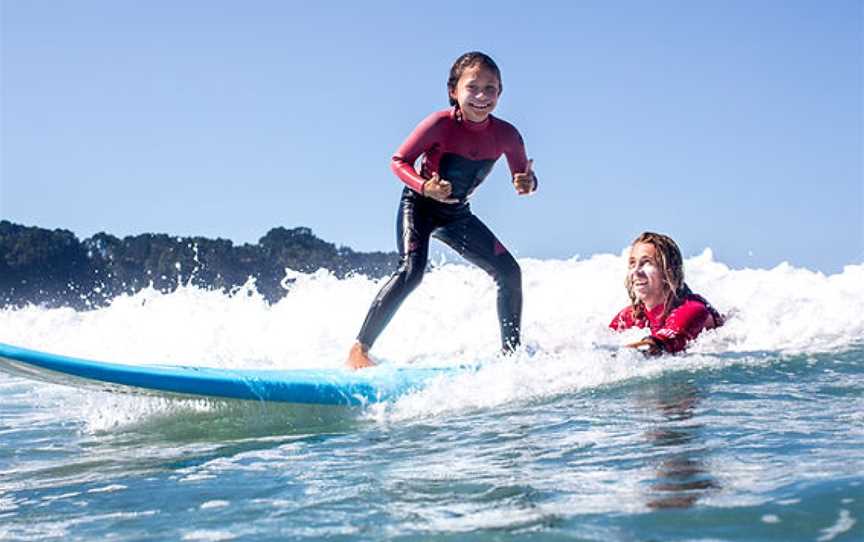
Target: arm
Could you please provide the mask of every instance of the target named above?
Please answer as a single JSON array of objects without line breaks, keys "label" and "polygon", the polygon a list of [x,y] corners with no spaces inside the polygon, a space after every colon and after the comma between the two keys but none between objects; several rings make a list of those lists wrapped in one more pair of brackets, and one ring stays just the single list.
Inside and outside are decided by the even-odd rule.
[{"label": "arm", "polygon": [[683,351],[689,341],[695,339],[705,327],[710,315],[705,305],[696,301],[688,300],[671,312],[661,328],[652,333],[651,338],[656,341],[663,350],[673,353]]},{"label": "arm", "polygon": [[632,307],[628,306],[620,311],[611,321],[608,327],[614,331],[620,332],[633,327],[635,323],[632,317]]},{"label": "arm", "polygon": [[533,160],[528,160],[523,140],[517,129],[511,125],[507,124],[506,125],[510,132],[507,139],[508,143],[505,147],[504,151],[517,193],[521,195],[533,193],[538,189],[538,182],[533,170]]},{"label": "arm", "polygon": [[[608,327],[614,331],[621,332],[634,327],[644,327],[644,323],[637,323],[633,317],[632,307],[628,306],[623,309],[613,318]],[[660,355],[664,350],[664,344],[654,336],[649,335],[640,340],[626,345],[626,347],[641,350],[646,356]]]},{"label": "arm", "polygon": [[625,345],[629,348],[637,349],[647,356],[654,356],[662,354],[665,351],[663,343],[659,341],[653,336],[649,335],[639,341]]},{"label": "arm", "polygon": [[421,176],[414,168],[414,164],[419,156],[434,146],[440,138],[441,113],[435,113],[422,120],[397,150],[391,161],[391,168],[398,178],[411,189],[421,194],[423,193],[423,186],[427,179]]},{"label": "arm", "polygon": [[413,162],[409,162],[404,158],[394,155],[391,161],[391,168],[400,180],[410,188],[416,192],[423,194],[423,185],[426,179],[419,175],[413,167]]}]

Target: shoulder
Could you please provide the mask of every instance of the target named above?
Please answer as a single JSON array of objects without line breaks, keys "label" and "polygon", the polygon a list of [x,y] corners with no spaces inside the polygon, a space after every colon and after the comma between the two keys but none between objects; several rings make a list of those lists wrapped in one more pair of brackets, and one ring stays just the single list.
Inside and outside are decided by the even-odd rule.
[{"label": "shoulder", "polygon": [[452,123],[450,110],[435,111],[419,122],[396,153],[404,156],[422,152],[441,140],[446,138],[449,124]]},{"label": "shoulder", "polygon": [[[689,294],[686,299],[687,302],[692,302],[696,305],[700,305],[705,315],[710,317],[707,327],[711,328],[722,326],[725,322],[725,317],[701,295],[695,294]],[[693,310],[696,311],[695,307]]]},{"label": "shoulder", "polygon": [[702,297],[694,294],[685,297],[682,303],[673,309],[667,317],[663,327],[678,332],[685,331],[694,336],[703,329],[709,329],[722,325],[722,318],[716,310]]},{"label": "shoulder", "polygon": [[698,317],[702,317],[708,314],[708,305],[701,296],[693,295],[687,295],[682,303],[669,312],[669,318],[674,318],[678,320],[689,320]]},{"label": "shoulder", "polygon": [[503,141],[507,141],[509,143],[523,145],[523,140],[521,135],[514,125],[500,118],[490,115],[493,130],[495,131],[498,138]]},{"label": "shoulder", "polygon": [[452,109],[445,109],[443,110],[437,111],[430,114],[419,123],[418,128],[431,128],[445,126],[455,122]]}]

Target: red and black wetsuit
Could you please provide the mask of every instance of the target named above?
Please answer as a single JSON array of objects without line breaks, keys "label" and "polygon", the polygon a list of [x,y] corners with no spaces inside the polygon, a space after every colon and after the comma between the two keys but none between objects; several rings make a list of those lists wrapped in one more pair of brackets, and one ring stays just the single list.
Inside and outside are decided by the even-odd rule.
[{"label": "red and black wetsuit", "polygon": [[702,297],[692,293],[684,296],[682,302],[670,311],[667,316],[663,318],[665,305],[658,305],[647,311],[642,319],[635,319],[633,313],[633,307],[629,306],[621,310],[612,320],[608,327],[616,331],[621,331],[635,327],[642,328],[648,326],[651,332],[651,336],[662,350],[672,353],[684,350],[688,342],[694,339],[704,330],[721,326],[724,321],[723,316]]},{"label": "red and black wetsuit", "polygon": [[[479,124],[464,120],[453,108],[431,114],[422,121],[399,148],[392,159],[391,166],[398,178],[407,185],[402,194],[397,215],[397,242],[401,264],[373,301],[357,339],[370,348],[409,293],[420,283],[427,263],[430,236],[440,239],[467,260],[479,266],[493,277],[498,287],[497,307],[503,348],[509,351],[519,345],[522,302],[520,267],[510,253],[471,211],[467,199],[489,174],[498,158],[504,153],[512,174],[524,172],[528,163],[521,135],[511,124],[491,116]],[[442,203],[422,195],[423,183],[435,173],[452,185],[452,197],[459,201],[454,204]],[[414,169],[414,163],[423,154],[420,174]]]}]

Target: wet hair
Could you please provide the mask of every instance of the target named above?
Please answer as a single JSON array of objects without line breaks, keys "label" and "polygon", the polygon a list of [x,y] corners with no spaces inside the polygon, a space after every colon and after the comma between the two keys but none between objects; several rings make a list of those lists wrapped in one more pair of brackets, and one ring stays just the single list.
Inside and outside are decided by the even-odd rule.
[{"label": "wet hair", "polygon": [[[664,302],[665,307],[663,317],[664,321],[670,311],[682,303],[685,296],[693,293],[684,281],[683,259],[678,245],[668,236],[652,232],[642,232],[631,244],[631,250],[638,244],[650,244],[655,248],[657,257],[657,265],[660,271],[666,291]],[[631,274],[628,272],[625,280],[625,284],[631,303],[634,319],[639,320],[645,317],[645,307],[643,302],[636,297],[632,284]]]},{"label": "wet hair", "polygon": [[499,89],[499,96],[503,89],[503,85],[500,70],[494,60],[483,52],[473,51],[462,55],[456,60],[451,68],[447,84],[449,104],[458,108],[458,103],[450,94],[455,91],[459,80],[466,69],[478,65],[483,67],[493,72],[498,79]]}]

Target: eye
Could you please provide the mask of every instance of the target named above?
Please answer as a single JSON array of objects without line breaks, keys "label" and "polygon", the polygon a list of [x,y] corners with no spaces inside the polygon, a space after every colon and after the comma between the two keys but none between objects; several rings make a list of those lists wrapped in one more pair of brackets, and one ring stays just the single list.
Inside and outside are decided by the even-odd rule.
[{"label": "eye", "polygon": [[491,93],[496,93],[498,92],[498,88],[496,86],[490,85],[485,88],[486,92]]}]

